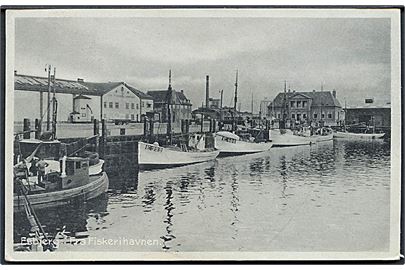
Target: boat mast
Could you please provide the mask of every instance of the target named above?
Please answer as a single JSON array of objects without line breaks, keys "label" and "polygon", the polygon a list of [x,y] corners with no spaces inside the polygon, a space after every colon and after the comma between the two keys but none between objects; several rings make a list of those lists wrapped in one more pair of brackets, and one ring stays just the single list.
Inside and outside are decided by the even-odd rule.
[{"label": "boat mast", "polygon": [[236,118],[237,104],[237,98],[238,82],[238,70],[236,70],[236,76],[235,85],[234,102],[234,107],[233,124],[234,126],[233,127],[234,132],[236,129],[236,120],[235,116]]},{"label": "boat mast", "polygon": [[285,128],[286,121],[287,115],[287,86],[287,82],[285,79],[284,84],[284,94],[283,101],[282,118],[282,124],[281,128]]},{"label": "boat mast", "polygon": [[167,94],[167,121],[168,119],[167,125],[167,129],[168,143],[171,144],[172,140],[171,134],[172,130],[171,123],[172,125],[171,110],[172,93],[171,78],[171,70],[169,70],[169,84]]},{"label": "boat mast", "polygon": [[52,102],[52,138],[55,139],[56,139],[56,130],[57,112],[57,107],[56,92],[55,88],[56,76],[56,67],[54,67],[53,81],[52,84],[53,95]]},{"label": "boat mast", "polygon": [[48,87],[47,104],[47,131],[51,130],[50,129],[50,104],[51,80],[51,65],[48,65]]}]

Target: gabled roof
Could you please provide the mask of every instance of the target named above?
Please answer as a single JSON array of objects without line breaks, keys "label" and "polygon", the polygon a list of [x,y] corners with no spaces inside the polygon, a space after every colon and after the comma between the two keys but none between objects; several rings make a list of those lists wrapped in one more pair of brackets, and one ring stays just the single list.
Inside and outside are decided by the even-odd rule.
[{"label": "gabled roof", "polygon": [[136,95],[141,99],[146,99],[153,100],[153,97],[147,94],[146,94],[130,85],[124,82],[123,84],[132,92]]},{"label": "gabled roof", "polygon": [[[322,103],[324,107],[325,106],[332,106],[341,107],[341,105],[339,101],[333,96],[332,92],[328,91],[313,91],[309,92],[288,92],[286,93],[287,99],[288,100],[297,95],[302,95],[312,99],[312,106],[321,106]],[[279,93],[270,105],[271,106],[277,107],[281,107],[283,106],[284,98],[285,94],[283,93]]]},{"label": "gabled roof", "polygon": [[[146,94],[132,86],[124,82],[112,82],[102,83],[81,81],[67,80],[57,78],[55,81],[55,93],[63,93],[85,95],[101,96],[105,94],[120,85],[125,85],[129,90],[142,99],[153,99],[152,97]],[[33,91],[46,92],[48,91],[48,78],[36,76],[15,74],[14,81],[15,90]]]},{"label": "gabled roof", "polygon": [[74,99],[92,99],[89,97],[85,96],[81,94],[77,95],[79,96],[74,97]]},{"label": "gabled roof", "polygon": [[[151,90],[146,93],[151,96],[152,96],[155,103],[165,103],[167,102],[167,98],[168,90]],[[172,91],[172,104],[191,105],[191,104],[190,100],[186,98],[184,92],[173,90]]]}]

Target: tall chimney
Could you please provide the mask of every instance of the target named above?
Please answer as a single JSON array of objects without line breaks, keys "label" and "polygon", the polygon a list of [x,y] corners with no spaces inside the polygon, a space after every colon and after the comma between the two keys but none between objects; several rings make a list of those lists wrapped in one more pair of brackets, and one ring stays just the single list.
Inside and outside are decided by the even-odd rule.
[{"label": "tall chimney", "polygon": [[336,98],[336,90],[333,90],[332,94],[333,92],[333,97]]},{"label": "tall chimney", "polygon": [[209,77],[207,74],[206,79],[206,103],[205,101],[206,108],[209,108]]}]

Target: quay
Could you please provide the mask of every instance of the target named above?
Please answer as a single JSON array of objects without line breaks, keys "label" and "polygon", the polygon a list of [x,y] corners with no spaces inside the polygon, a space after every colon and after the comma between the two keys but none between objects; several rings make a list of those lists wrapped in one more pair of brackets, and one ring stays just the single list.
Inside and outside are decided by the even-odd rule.
[{"label": "quay", "polygon": [[[145,120],[143,123],[133,123],[117,125],[111,122],[104,120],[100,121],[94,118],[93,123],[57,123],[56,134],[56,138],[66,145],[68,155],[85,150],[98,153],[100,158],[104,160],[104,169],[109,176],[118,176],[123,179],[127,177],[131,179],[138,169],[138,142],[141,141],[157,142],[161,145],[165,145],[167,140],[167,123],[162,123]],[[209,135],[219,130],[220,125],[215,120],[211,119],[197,122],[189,120],[182,120],[179,125],[173,123],[172,128],[173,132],[172,137],[172,141],[175,145],[180,139],[197,133]],[[34,120],[25,118],[22,123],[15,123],[15,130],[16,138],[14,142],[14,153],[19,153],[18,144],[18,140],[31,138],[40,139],[41,127],[39,119]]]}]

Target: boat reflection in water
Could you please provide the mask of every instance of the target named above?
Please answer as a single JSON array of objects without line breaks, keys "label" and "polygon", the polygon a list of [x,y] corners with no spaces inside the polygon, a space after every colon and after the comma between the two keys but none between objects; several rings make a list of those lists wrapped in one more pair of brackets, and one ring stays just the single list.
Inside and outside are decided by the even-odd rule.
[{"label": "boat reflection in water", "polygon": [[[110,176],[111,190],[106,197],[69,207],[65,206],[51,212],[41,212],[41,219],[47,232],[52,233],[65,226],[67,231],[93,238],[119,239],[123,238],[155,241],[153,245],[61,245],[57,251],[124,251],[128,252],[171,251],[193,252],[198,251],[345,251],[380,251],[389,248],[390,208],[390,145],[386,143],[368,142],[352,142],[344,140],[324,142],[306,146],[283,148],[273,148],[269,151],[250,155],[221,158],[204,163],[168,169],[140,172],[136,182],[128,177]],[[22,222],[16,222],[16,239],[27,232]]]}]

